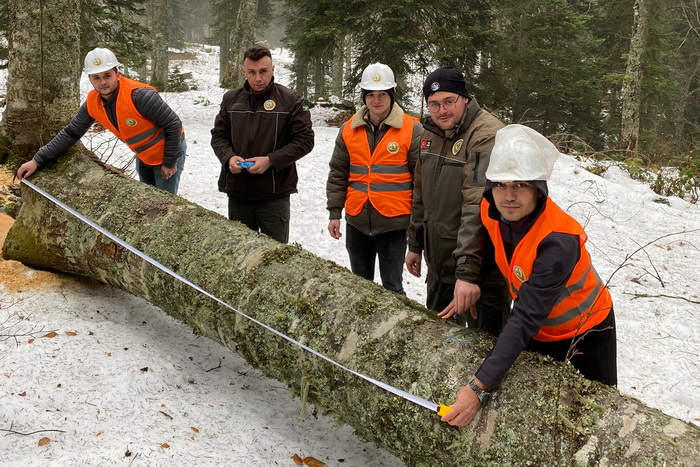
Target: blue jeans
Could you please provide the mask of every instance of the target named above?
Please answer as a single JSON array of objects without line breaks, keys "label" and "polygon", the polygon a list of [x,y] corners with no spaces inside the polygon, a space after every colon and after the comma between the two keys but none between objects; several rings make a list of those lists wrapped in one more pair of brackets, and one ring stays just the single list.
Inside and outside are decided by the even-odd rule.
[{"label": "blue jeans", "polygon": [[378,256],[380,274],[384,288],[400,294],[405,295],[402,283],[402,276],[407,242],[405,229],[392,231],[372,236],[366,235],[351,225],[347,223],[346,234],[346,247],[348,252],[353,273],[370,280],[374,279],[376,257]]},{"label": "blue jeans", "polygon": [[177,172],[167,180],[162,178],[161,173],[161,165],[152,166],[144,163],[137,157],[136,162],[136,168],[140,181],[164,190],[173,194],[177,194],[180,178],[182,174],[184,166],[187,146],[183,136],[181,145],[182,149],[181,155],[177,162]]}]

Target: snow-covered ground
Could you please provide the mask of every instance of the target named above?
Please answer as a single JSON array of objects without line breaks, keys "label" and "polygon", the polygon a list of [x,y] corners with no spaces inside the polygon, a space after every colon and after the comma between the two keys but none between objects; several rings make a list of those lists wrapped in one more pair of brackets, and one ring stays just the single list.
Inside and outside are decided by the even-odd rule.
[{"label": "snow-covered ground", "polygon": [[[307,415],[300,421],[300,401],[291,398],[282,383],[263,377],[232,352],[204,338],[195,338],[190,330],[147,303],[111,288],[61,276],[27,269],[15,262],[0,262],[0,328],[35,337],[0,338],[0,465],[287,465],[293,465],[292,455],[311,456],[332,465],[403,465],[392,455],[358,439],[349,427],[336,427],[330,418]],[[592,259],[602,277],[610,280],[618,324],[619,390],[682,420],[700,425],[700,269],[700,212],[697,206],[675,198],[661,198],[614,167],[602,178],[585,171],[577,160],[564,155],[555,167],[550,187],[551,197],[586,227]],[[162,94],[184,121],[189,153],[181,181],[180,196],[226,216],[228,200],[215,188],[220,166],[210,147],[210,130],[224,91],[218,87],[218,57],[215,49],[197,49],[198,60],[179,62],[183,72],[192,72],[199,88],[190,92]],[[338,129],[324,126],[328,111],[314,108],[315,150],[299,162],[299,194],[292,196],[291,240],[320,256],[349,266],[343,240],[333,240],[326,231],[325,188],[329,160]],[[405,288],[410,298],[424,303],[424,282],[405,273]],[[287,84],[289,55],[275,49],[276,81]],[[111,164],[128,154],[122,145],[116,145]],[[85,144],[104,144],[104,135],[88,135]],[[86,93],[90,85],[83,79],[82,89]],[[57,336],[40,338],[53,330]],[[51,442],[38,446],[44,436]]]}]

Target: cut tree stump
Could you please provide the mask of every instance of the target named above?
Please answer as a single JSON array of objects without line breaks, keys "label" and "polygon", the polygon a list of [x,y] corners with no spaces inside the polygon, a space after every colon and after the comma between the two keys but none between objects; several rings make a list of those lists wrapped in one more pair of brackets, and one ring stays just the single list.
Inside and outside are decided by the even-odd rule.
[{"label": "cut tree stump", "polygon": [[[320,410],[353,427],[358,435],[383,447],[411,465],[440,466],[500,464],[523,465],[697,465],[700,455],[700,428],[671,417],[609,387],[584,379],[568,366],[530,352],[521,355],[490,402],[469,427],[457,430],[441,422],[435,413],[393,395],[297,347],[163,273],[22,184],[23,207],[4,244],[3,255],[33,267],[88,276],[145,299],[206,336],[236,351],[267,375],[286,383],[297,396],[308,388],[308,400]],[[492,346],[494,339],[446,324],[418,304],[397,295],[295,245],[284,245],[183,199],[122,176],[96,162],[85,150],[73,150],[54,167],[40,170],[31,181],[125,241],[232,306],[351,369],[434,402],[450,404],[459,389],[464,386]]]}]

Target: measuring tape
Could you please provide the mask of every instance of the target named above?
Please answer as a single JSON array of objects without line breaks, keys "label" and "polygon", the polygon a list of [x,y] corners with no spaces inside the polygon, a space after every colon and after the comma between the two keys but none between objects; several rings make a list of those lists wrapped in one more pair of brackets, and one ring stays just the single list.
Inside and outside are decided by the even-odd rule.
[{"label": "measuring tape", "polygon": [[81,214],[37,186],[25,179],[21,179],[21,183],[25,184],[41,195],[72,215],[131,252],[167,274],[201,293],[227,308],[280,337],[324,360],[391,393],[432,411],[442,416],[449,412],[451,407],[435,403],[397,388],[353,370],[318,352],[290,337],[244,313],[181,276],[123,240]]}]

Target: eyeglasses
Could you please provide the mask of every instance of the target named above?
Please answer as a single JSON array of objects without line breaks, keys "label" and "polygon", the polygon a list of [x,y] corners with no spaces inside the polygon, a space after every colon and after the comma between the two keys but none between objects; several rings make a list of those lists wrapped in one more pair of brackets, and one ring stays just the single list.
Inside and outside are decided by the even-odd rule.
[{"label": "eyeglasses", "polygon": [[439,112],[441,106],[447,111],[453,110],[458,100],[459,99],[449,99],[440,103],[436,102],[432,102],[428,103],[428,109],[429,113],[435,113]]}]

